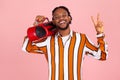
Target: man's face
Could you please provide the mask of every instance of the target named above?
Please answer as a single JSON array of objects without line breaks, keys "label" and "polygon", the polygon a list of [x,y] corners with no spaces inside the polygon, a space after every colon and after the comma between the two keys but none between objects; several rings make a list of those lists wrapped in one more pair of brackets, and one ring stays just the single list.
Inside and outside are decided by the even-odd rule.
[{"label": "man's face", "polygon": [[53,22],[58,28],[59,29],[64,30],[68,28],[71,20],[71,19],[70,15],[69,17],[67,11],[61,8],[57,9],[53,14]]}]

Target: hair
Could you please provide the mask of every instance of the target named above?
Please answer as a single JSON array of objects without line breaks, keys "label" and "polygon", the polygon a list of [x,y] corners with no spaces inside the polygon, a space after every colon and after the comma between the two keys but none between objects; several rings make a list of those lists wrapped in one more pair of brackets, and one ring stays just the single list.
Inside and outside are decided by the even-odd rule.
[{"label": "hair", "polygon": [[[72,21],[72,19],[71,14],[68,8],[64,6],[57,6],[59,7],[55,7],[52,11],[52,16],[56,10],[61,8],[62,9],[66,10],[68,14],[69,17],[70,15]],[[70,22],[71,24],[71,21]]]}]

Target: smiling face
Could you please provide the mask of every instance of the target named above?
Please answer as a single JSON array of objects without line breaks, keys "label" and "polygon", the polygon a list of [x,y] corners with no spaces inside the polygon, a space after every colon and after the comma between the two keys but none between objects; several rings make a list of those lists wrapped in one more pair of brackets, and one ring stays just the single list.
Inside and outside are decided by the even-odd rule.
[{"label": "smiling face", "polygon": [[69,16],[67,11],[65,9],[61,8],[57,9],[53,14],[53,21],[54,25],[56,25],[58,29],[62,30],[66,30],[68,28],[71,21],[71,16]]}]

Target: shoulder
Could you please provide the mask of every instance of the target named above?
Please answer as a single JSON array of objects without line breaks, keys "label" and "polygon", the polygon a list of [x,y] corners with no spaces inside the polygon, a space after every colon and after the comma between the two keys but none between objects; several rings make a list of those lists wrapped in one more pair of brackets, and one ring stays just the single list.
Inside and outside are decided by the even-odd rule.
[{"label": "shoulder", "polygon": [[82,39],[86,40],[87,39],[87,35],[84,33],[77,32],[73,31],[73,35],[74,33],[76,37]]},{"label": "shoulder", "polygon": [[85,36],[86,38],[86,34],[84,33],[77,32],[73,31],[73,33],[77,34],[75,35]]}]

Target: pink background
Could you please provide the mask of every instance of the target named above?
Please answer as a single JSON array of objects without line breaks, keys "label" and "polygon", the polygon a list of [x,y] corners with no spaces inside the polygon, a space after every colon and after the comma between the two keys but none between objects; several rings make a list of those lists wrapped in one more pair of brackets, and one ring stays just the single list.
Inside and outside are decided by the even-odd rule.
[{"label": "pink background", "polygon": [[101,18],[104,22],[105,27],[106,41],[108,42],[109,46],[109,58],[105,61],[100,61],[96,60],[91,57],[86,56],[83,66],[83,80],[120,80],[120,55],[119,51],[120,45],[119,41],[120,41],[119,35],[120,33],[119,31],[120,27],[120,4],[119,6],[120,0],[0,0],[0,49],[0,80],[47,80],[48,78],[48,67],[47,62],[45,59],[44,55],[34,54],[28,54],[24,52],[21,50],[23,39],[26,34],[26,31],[28,27],[32,26],[32,24],[36,15],[41,14],[39,15],[44,15],[50,18],[51,20],[51,13],[52,9],[59,5],[63,5],[68,7],[70,9],[73,19],[71,27],[71,29],[76,30],[76,31],[86,33],[92,41],[96,43],[96,35],[94,27],[90,18],[91,15],[96,16],[98,12],[99,13],[101,14]]}]

